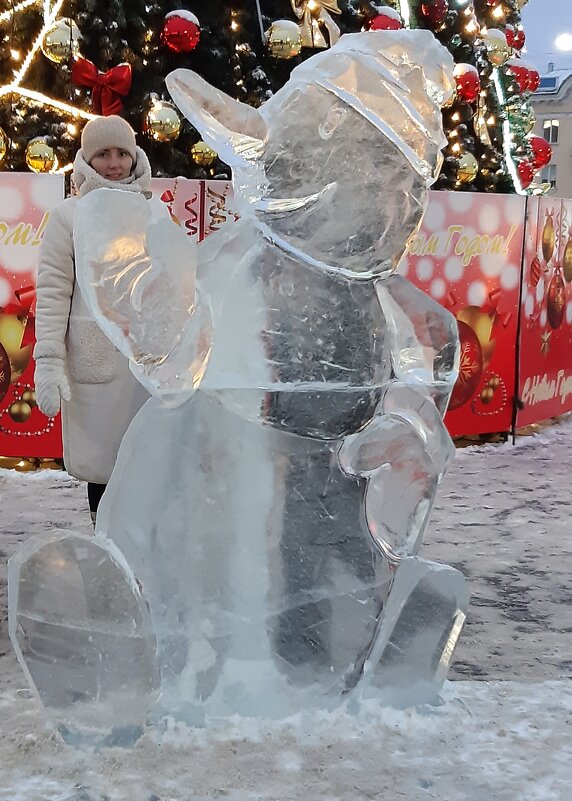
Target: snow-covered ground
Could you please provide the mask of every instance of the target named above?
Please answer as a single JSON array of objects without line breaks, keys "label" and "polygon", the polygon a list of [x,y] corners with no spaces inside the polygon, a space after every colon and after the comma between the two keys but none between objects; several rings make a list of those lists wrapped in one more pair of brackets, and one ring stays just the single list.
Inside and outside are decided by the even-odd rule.
[{"label": "snow-covered ground", "polygon": [[0,801],[200,801],[213,798],[229,801],[402,801],[571,801],[572,789],[572,503],[569,496],[572,471],[572,421],[566,421],[533,437],[520,438],[515,445],[494,445],[458,451],[458,459],[441,488],[423,555],[459,567],[469,578],[473,601],[440,708],[399,711],[379,707],[374,701],[330,715],[306,715],[278,723],[235,719],[211,730],[191,731],[172,726],[164,732],[147,733],[132,751],[105,749],[97,754],[76,753],[46,729],[9,646],[5,621],[5,561],[27,536],[49,528],[87,529],[88,517],[84,487],[60,472],[26,474],[0,471]]}]

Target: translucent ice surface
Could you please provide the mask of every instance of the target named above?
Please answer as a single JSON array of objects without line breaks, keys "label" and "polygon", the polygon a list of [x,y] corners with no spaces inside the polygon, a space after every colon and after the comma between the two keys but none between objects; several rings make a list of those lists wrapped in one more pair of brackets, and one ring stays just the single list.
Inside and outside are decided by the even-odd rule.
[{"label": "translucent ice surface", "polygon": [[[38,569],[25,581],[12,570],[12,592],[40,593],[44,617],[57,608],[60,629],[49,627],[37,650],[77,681],[80,705],[37,666],[38,659],[27,653],[18,626],[31,625],[12,601],[13,637],[46,705],[60,718],[92,709],[95,685],[105,688],[100,698],[126,693],[126,705],[101,728],[140,724],[152,695],[152,666],[160,672],[160,694],[150,716],[170,715],[196,725],[230,715],[285,716],[310,708],[331,709],[363,686],[401,704],[436,697],[464,620],[467,598],[461,573],[417,558],[440,481],[454,451],[442,420],[458,367],[457,326],[451,314],[392,272],[423,213],[427,189],[438,173],[443,143],[441,105],[453,92],[453,59],[427,30],[352,34],[295,69],[289,82],[258,111],[235,101],[188,71],[178,70],[167,79],[172,96],[206,142],[233,168],[235,197],[242,217],[188,252],[169,221],[155,219],[142,198],[123,199],[121,191],[94,192],[78,203],[77,234],[81,290],[102,328],[133,362],[132,370],[155,396],[139,412],[126,434],[98,514],[95,542],[64,558],[90,582],[76,581],[74,609],[41,595],[58,576],[39,568],[55,546],[38,547]],[[145,632],[147,609],[156,649],[152,656],[148,635],[100,642],[100,621],[82,609],[81,600],[120,563],[126,570],[113,573],[119,614],[129,606],[136,631]],[[131,707],[131,672],[142,685],[141,707]],[[145,657],[129,669],[131,645],[144,648]],[[101,677],[92,670],[93,654],[100,654]]]},{"label": "translucent ice surface", "polygon": [[454,568],[416,558],[407,558],[402,561],[397,569],[390,597],[385,609],[380,634],[369,656],[365,670],[367,690],[382,691],[384,697],[392,703],[405,705],[435,701],[450,664],[451,659],[465,620],[469,599],[464,576]]},{"label": "translucent ice surface", "polygon": [[155,701],[158,675],[155,662],[154,641],[147,608],[133,575],[114,546],[97,543],[93,537],[61,531],[30,539],[9,562],[9,632],[19,660],[49,717],[67,741],[73,743],[126,745],[132,743],[141,733],[147,714]]},{"label": "translucent ice surface", "polygon": [[427,186],[436,178],[441,162],[441,148],[445,145],[440,108],[454,93],[452,56],[426,31],[363,32],[343,36],[334,47],[295,67],[287,84],[257,111],[247,108],[206,84],[204,80],[187,70],[175,70],[165,81],[174,100],[204,138],[233,169],[235,187],[243,201],[242,214],[253,214],[288,248],[292,248],[319,262],[323,269],[343,271],[347,275],[369,277],[387,272],[397,264],[410,234],[421,220]]},{"label": "translucent ice surface", "polygon": [[202,302],[196,279],[196,245],[171,219],[163,203],[155,199],[149,200],[140,194],[111,189],[98,189],[79,200],[74,215],[74,235],[76,274],[82,293],[106,334],[130,360],[132,370],[150,392],[172,402],[180,402],[191,393],[201,380],[210,351],[212,334],[210,309]]}]

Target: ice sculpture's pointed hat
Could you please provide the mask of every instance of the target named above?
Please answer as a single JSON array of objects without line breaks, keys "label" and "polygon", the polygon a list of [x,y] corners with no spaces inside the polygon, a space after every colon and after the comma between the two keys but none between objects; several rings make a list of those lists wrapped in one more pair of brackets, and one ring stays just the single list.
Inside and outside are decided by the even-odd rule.
[{"label": "ice sculpture's pointed hat", "polygon": [[262,158],[270,127],[279,127],[280,121],[273,118],[273,110],[284,102],[284,96],[308,84],[318,85],[335,94],[341,102],[353,108],[400,148],[415,169],[430,180],[435,173],[438,152],[446,143],[442,130],[440,108],[454,95],[453,60],[449,52],[439,44],[431,32],[422,30],[401,30],[397,31],[372,31],[345,35],[330,49],[314,56],[295,68],[285,86],[257,110],[239,102],[213,87],[192,71],[179,69],[167,75],[166,84],[175,102],[209,145],[214,148],[225,162],[239,169]]},{"label": "ice sculpture's pointed hat", "polygon": [[180,69],[167,76],[167,85],[176,103],[206,141],[232,169],[235,198],[241,217],[255,217],[262,233],[271,241],[315,267],[365,279],[394,269],[422,216],[427,188],[439,173],[445,141],[442,124],[441,105],[453,94],[453,58],[429,31],[402,30],[357,33],[343,36],[331,49],[310,58],[292,71],[289,81],[257,111],[212,88],[195,73]]}]

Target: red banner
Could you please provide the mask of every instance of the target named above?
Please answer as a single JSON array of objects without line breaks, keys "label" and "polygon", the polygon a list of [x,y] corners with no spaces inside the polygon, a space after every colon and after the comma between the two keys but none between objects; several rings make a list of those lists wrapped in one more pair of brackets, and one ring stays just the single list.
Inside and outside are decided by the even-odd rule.
[{"label": "red banner", "polygon": [[520,408],[517,415],[517,425],[521,426],[572,411],[572,201],[545,197],[528,199],[526,237],[521,298],[521,320],[519,386]]},{"label": "red banner", "polygon": [[194,237],[201,243],[207,236],[217,231],[227,223],[238,220],[238,215],[234,209],[233,200],[232,183],[227,181],[199,180],[180,178],[162,178],[152,180],[153,190],[167,205],[174,220],[186,230],[189,236]]},{"label": "red banner", "polygon": [[[398,271],[457,316],[461,343],[460,374],[445,421],[452,436],[507,431],[511,429],[516,391],[517,331],[520,310],[520,371],[518,393],[521,408],[515,421],[521,426],[572,410],[572,200],[528,198],[526,240],[524,244],[525,197],[436,191],[431,196],[420,232],[412,240]],[[50,209],[64,197],[62,176],[2,173],[0,187],[0,297],[0,456],[29,457],[57,457],[61,455],[60,419],[47,420],[35,405],[33,381],[34,301],[38,248]],[[200,241],[238,218],[230,182],[171,179],[153,179],[153,188],[188,235]]]},{"label": "red banner", "polygon": [[516,380],[515,356],[517,335],[517,319],[522,255],[525,202],[524,197],[451,192],[432,192],[420,232],[410,241],[408,252],[400,264],[399,272],[454,314],[458,320],[461,349],[460,372],[446,418],[446,424],[452,436],[507,431],[511,430]]},{"label": "red banner", "polygon": [[0,188],[0,439],[0,456],[26,457],[60,457],[62,450],[59,418],[47,419],[36,406],[33,381],[34,363],[31,357],[34,343],[35,291],[39,245],[50,211],[64,196],[64,176],[8,173],[2,173]]}]

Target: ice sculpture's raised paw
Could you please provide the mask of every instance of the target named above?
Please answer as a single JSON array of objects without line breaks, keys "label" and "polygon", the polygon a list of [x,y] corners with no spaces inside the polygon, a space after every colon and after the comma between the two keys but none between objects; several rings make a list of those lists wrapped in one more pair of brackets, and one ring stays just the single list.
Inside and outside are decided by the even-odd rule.
[{"label": "ice sculpture's raised paw", "polygon": [[100,543],[93,536],[61,531],[31,538],[9,562],[9,631],[18,659],[45,708],[49,718],[67,742],[97,745],[129,745],[140,736],[148,712],[156,698],[157,677],[154,643],[148,609],[141,595],[136,580],[117,549],[112,543]]},{"label": "ice sculpture's raised paw", "polygon": [[349,475],[365,478],[367,482],[365,493],[365,516],[370,533],[385,557],[391,562],[397,562],[402,558],[418,551],[433,503],[439,478],[439,474],[427,450],[425,442],[411,423],[400,416],[379,414],[361,432],[347,437],[340,448],[338,456],[341,468]]},{"label": "ice sculpture's raised paw", "polygon": [[212,339],[212,322],[209,308],[203,303],[196,281],[196,245],[171,219],[164,204],[157,200],[148,200],[142,195],[110,189],[101,189],[90,193],[78,202],[74,222],[74,234],[77,277],[82,293],[103,330],[120,351],[129,358],[132,371],[150,392],[172,402],[184,400],[199,384],[208,361]]}]

